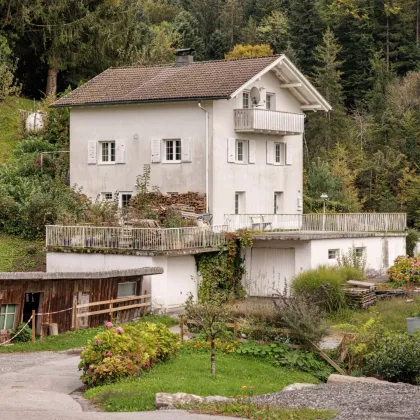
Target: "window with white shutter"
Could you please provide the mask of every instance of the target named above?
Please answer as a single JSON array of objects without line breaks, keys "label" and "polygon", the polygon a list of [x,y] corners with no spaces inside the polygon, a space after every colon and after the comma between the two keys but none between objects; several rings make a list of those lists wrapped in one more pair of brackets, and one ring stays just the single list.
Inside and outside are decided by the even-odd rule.
[{"label": "window with white shutter", "polygon": [[127,163],[126,162],[126,155],[125,144],[125,140],[117,140],[119,141],[116,141],[115,159],[116,163],[121,164]]},{"label": "window with white shutter", "polygon": [[192,152],[191,150],[192,142],[190,138],[182,138],[181,141],[181,157],[182,162],[192,162]]},{"label": "window with white shutter", "polygon": [[256,163],[256,141],[254,140],[249,140],[249,163],[252,164]]},{"label": "window with white shutter", "polygon": [[115,164],[116,162],[116,142],[114,141],[101,141],[100,143],[99,141],[100,149],[100,163],[105,164]]},{"label": "window with white shutter", "polygon": [[289,145],[285,144],[286,152],[286,165],[292,165],[292,149],[291,145]]},{"label": "window with white shutter", "polygon": [[88,159],[87,157],[88,164],[96,164],[97,162],[97,142],[95,141],[89,141],[88,144]]},{"label": "window with white shutter", "polygon": [[161,148],[162,140],[157,138],[155,138],[151,140],[151,162],[153,163],[157,163],[161,162]]},{"label": "window with white shutter", "polygon": [[276,144],[272,141],[268,141],[266,142],[267,152],[267,164],[274,165],[275,161],[274,144]]},{"label": "window with white shutter", "polygon": [[274,163],[277,165],[285,165],[286,157],[286,144],[281,142],[279,142],[274,144],[274,156],[275,154]]},{"label": "window with white shutter", "polygon": [[236,139],[234,138],[228,138],[227,141],[227,159],[229,163],[235,163],[236,161]]}]

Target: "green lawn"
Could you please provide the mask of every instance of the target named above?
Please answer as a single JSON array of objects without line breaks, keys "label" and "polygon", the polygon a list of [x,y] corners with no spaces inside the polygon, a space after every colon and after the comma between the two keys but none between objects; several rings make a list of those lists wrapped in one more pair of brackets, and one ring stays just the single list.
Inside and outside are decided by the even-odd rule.
[{"label": "green lawn", "polygon": [[34,106],[33,100],[16,97],[10,97],[0,103],[0,164],[7,160],[15,144],[19,139],[19,109],[28,110],[32,110]]},{"label": "green lawn", "polygon": [[[86,346],[88,341],[94,338],[96,334],[104,329],[104,327],[98,327],[100,328],[81,329],[76,332],[72,331],[54,336],[50,336],[46,337],[41,340],[39,338],[33,345],[31,342],[27,343],[18,343],[11,346],[0,346],[0,353],[22,352],[45,351],[60,351],[78,348]],[[170,326],[178,324],[177,320],[168,316],[152,315],[148,315],[141,318],[140,322],[150,322],[161,323]]]},{"label": "green lawn", "polygon": [[192,353],[182,350],[176,357],[167,362],[158,364],[148,372],[144,372],[140,377],[127,379],[113,384],[90,389],[85,396],[95,402],[106,411],[141,411],[154,409],[154,395],[159,392],[166,392],[170,393],[183,392],[204,396],[218,395],[228,397],[247,396],[276,392],[293,383],[319,383],[317,379],[309,374],[275,366],[246,356],[233,354],[216,354],[216,374],[214,378],[210,373],[210,355],[205,353]]},{"label": "green lawn", "polygon": [[[391,331],[400,332],[406,332],[406,318],[412,316],[414,312],[420,312],[420,296],[413,296],[414,302],[410,303],[406,303],[407,297],[402,298],[398,297],[379,301],[376,305],[367,310],[354,311],[350,310],[344,310],[330,316],[328,319],[329,324],[333,326],[340,324],[344,324],[361,325],[367,321],[372,317],[374,312],[378,312],[380,319],[380,324]],[[334,328],[339,330],[340,332],[340,328]]]},{"label": "green lawn", "polygon": [[328,410],[317,410],[297,408],[287,408],[264,405],[258,405],[243,400],[239,402],[234,402],[227,404],[202,404],[187,410],[195,413],[215,415],[224,415],[232,417],[236,417],[259,420],[310,420],[333,419],[338,414]]},{"label": "green lawn", "polygon": [[31,271],[35,270],[40,271],[45,270],[45,258],[44,243],[41,241],[27,241],[15,236],[0,234],[0,272],[23,271]]}]

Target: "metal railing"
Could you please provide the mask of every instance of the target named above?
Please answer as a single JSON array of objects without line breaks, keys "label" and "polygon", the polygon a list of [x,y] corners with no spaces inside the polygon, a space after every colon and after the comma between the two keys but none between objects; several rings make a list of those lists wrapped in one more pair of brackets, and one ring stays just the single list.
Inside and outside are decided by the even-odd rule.
[{"label": "metal railing", "polygon": [[223,234],[214,232],[209,228],[201,228],[195,227],[162,229],[111,227],[73,226],[63,226],[51,225],[46,227],[46,247],[83,248],[114,249],[123,249],[161,251],[178,250],[200,248],[213,248],[224,243],[225,239]]},{"label": "metal railing", "polygon": [[234,109],[235,129],[237,131],[254,131],[278,133],[300,134],[304,132],[304,123],[305,115],[293,113],[260,109]]},{"label": "metal railing", "polygon": [[290,231],[297,230],[301,231],[332,232],[402,232],[406,230],[407,224],[407,217],[405,213],[340,213],[330,214],[315,213],[313,214],[234,214],[225,215],[224,231],[235,231],[239,229],[251,229],[263,231]]}]

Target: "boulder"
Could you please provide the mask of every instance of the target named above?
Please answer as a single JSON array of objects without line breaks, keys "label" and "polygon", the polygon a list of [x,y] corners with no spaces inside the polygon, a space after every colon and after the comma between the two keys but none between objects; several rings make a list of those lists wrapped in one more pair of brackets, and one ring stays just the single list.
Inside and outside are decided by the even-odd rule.
[{"label": "boulder", "polygon": [[372,383],[376,384],[385,385],[392,384],[389,382],[380,380],[376,378],[370,377],[356,377],[344,375],[335,374],[331,374],[328,378],[327,384],[331,384],[352,383]]},{"label": "boulder", "polygon": [[286,388],[282,389],[282,392],[287,391],[293,391],[316,386],[315,384],[303,383],[296,383],[285,387]]},{"label": "boulder", "polygon": [[218,396],[209,396],[204,398],[204,402],[209,403],[223,403],[232,401],[232,399],[226,397]]},{"label": "boulder", "polygon": [[157,393],[155,396],[155,407],[158,409],[170,407],[176,407],[182,405],[195,404],[203,402],[203,398],[199,396],[191,394],[183,393],[170,394],[168,393]]}]

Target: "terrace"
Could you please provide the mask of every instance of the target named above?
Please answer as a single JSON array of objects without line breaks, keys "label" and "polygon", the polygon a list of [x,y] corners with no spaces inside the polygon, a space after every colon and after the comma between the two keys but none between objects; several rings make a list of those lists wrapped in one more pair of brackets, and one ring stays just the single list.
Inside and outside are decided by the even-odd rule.
[{"label": "terrace", "polygon": [[226,215],[226,224],[210,227],[193,227],[164,229],[160,228],[102,227],[90,226],[46,226],[46,244],[49,249],[56,248],[81,250],[96,249],[115,249],[139,251],[170,251],[216,249],[225,243],[225,232],[233,232],[239,229],[248,229],[255,230],[257,236],[266,235],[275,236],[279,239],[298,233],[309,233],[313,236],[318,234],[322,236],[328,233],[340,234],[375,233],[397,233],[406,231],[406,214],[400,213],[359,213],[355,214],[342,214],[268,215],[256,214]]}]

